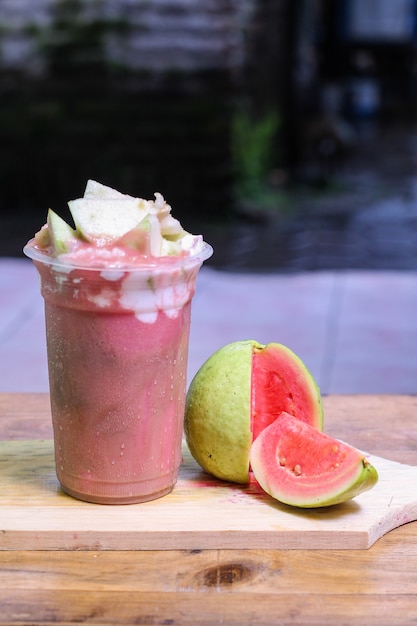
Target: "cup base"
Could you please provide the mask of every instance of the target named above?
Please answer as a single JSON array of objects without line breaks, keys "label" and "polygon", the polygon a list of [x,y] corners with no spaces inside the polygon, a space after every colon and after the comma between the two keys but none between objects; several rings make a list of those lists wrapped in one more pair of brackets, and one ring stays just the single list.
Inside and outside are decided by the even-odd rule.
[{"label": "cup base", "polygon": [[100,494],[101,495],[97,495],[79,492],[60,483],[62,491],[74,498],[86,502],[95,504],[112,505],[117,505],[138,504],[158,499],[170,493],[174,489],[174,484],[168,486],[156,492],[148,494],[126,495],[116,495],[112,496]]}]

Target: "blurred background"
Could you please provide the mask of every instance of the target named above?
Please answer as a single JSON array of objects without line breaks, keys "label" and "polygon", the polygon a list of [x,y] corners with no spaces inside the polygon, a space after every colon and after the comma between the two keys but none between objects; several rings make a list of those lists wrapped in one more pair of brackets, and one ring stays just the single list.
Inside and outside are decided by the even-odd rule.
[{"label": "blurred background", "polygon": [[156,190],[165,195],[186,229],[202,235],[216,250],[201,272],[193,306],[188,381],[211,353],[226,343],[247,338],[285,343],[304,360],[324,393],[417,393],[417,0],[130,0],[0,0],[0,256],[0,391],[48,391],[43,310],[35,268],[22,256],[22,247],[44,222],[49,206],[70,220],[66,202],[82,195],[89,177],[129,194],[151,198]]},{"label": "blurred background", "polygon": [[0,255],[21,256],[22,246],[44,221],[49,206],[68,218],[66,201],[83,194],[87,178],[93,178],[127,193],[151,198],[156,190],[162,192],[188,230],[203,233],[217,251],[209,263],[216,268],[237,271],[291,271],[325,269],[417,269],[417,168],[417,2],[413,0],[146,0],[0,0]]}]

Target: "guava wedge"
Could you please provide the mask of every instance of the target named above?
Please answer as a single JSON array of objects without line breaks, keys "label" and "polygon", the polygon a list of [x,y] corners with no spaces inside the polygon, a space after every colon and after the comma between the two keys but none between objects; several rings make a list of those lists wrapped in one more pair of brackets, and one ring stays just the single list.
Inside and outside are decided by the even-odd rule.
[{"label": "guava wedge", "polygon": [[136,227],[129,231],[119,239],[117,240],[117,244],[137,250],[145,255],[160,256],[162,251],[162,239],[159,221],[155,215],[147,215]]},{"label": "guava wedge", "polygon": [[57,214],[50,208],[47,215],[47,225],[51,242],[56,254],[68,253],[73,247],[77,239],[77,232]]},{"label": "guava wedge", "polygon": [[378,479],[377,471],[360,451],[316,429],[310,425],[284,412],[271,424],[264,429],[252,444],[250,454],[250,465],[254,476],[264,491],[280,502],[297,507],[308,508],[326,507],[346,501],[373,487]]},{"label": "guava wedge", "polygon": [[87,182],[84,194],[84,198],[89,199],[119,199],[128,198],[129,196],[120,192],[119,191],[108,186],[91,179],[90,178]]},{"label": "guava wedge", "polygon": [[128,199],[110,198],[81,198],[67,202],[77,230],[83,238],[97,245],[104,245],[112,243],[133,229],[145,218],[147,214],[146,210],[141,207],[136,199],[132,198]]},{"label": "guava wedge", "polygon": [[282,412],[286,411],[320,431],[323,426],[323,414],[320,392],[311,374],[300,359],[288,347],[277,343],[261,344],[253,340],[231,342],[215,352],[201,367],[192,380],[187,393],[184,426],[186,441],[193,457],[205,471],[221,479],[239,483],[249,483],[249,456],[252,442],[266,426],[275,421]]}]

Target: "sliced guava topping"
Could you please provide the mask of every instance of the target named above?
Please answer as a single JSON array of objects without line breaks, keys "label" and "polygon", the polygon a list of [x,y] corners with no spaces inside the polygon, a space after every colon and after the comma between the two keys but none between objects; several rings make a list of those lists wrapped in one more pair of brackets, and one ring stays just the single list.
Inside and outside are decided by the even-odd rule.
[{"label": "sliced guava topping", "polygon": [[161,255],[162,245],[162,239],[159,222],[156,216],[152,215],[147,215],[139,224],[125,234],[120,238],[116,240],[115,245],[123,247],[127,247],[136,250],[144,255],[159,256]]},{"label": "sliced guava topping", "polygon": [[47,227],[49,234],[50,241],[56,254],[68,253],[74,246],[78,238],[75,230],[56,213],[51,209],[49,209],[47,217]]},{"label": "sliced guava topping", "polygon": [[146,210],[140,207],[136,199],[102,198],[81,198],[68,202],[68,204],[77,230],[86,240],[98,245],[106,245],[120,238],[135,227],[143,220],[146,215]]},{"label": "sliced guava topping", "polygon": [[90,256],[95,255],[95,259],[101,263],[113,264],[116,254],[109,255],[108,250],[117,248],[121,259],[124,252],[134,250],[140,254],[129,257],[137,263],[143,261],[143,257],[177,256],[181,258],[196,255],[204,250],[204,242],[201,235],[194,235],[183,229],[179,220],[171,216],[171,207],[160,193],[156,191],[154,200],[133,197],[90,179],[87,183],[83,197],[67,202],[75,225],[75,230],[54,212],[50,211],[47,222],[35,236],[35,245],[48,250],[54,256],[66,255],[65,262],[86,262],[88,245]]},{"label": "sliced guava topping", "polygon": [[253,473],[260,486],[270,495],[281,502],[298,507],[311,508],[333,505],[346,501],[373,487],[378,478],[377,471],[368,461],[363,453],[352,446],[333,438],[290,414],[284,412],[271,424],[263,430],[252,444],[250,454],[250,462]]},{"label": "sliced guava topping", "polygon": [[84,198],[91,199],[109,199],[114,198],[118,199],[129,198],[127,195],[122,193],[117,190],[96,181],[91,179],[87,180],[86,188],[84,194]]}]

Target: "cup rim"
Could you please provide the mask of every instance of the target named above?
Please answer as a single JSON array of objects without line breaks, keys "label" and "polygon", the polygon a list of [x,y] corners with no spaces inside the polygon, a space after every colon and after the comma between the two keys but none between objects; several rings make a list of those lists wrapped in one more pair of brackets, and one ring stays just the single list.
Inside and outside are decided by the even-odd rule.
[{"label": "cup rim", "polygon": [[[114,272],[135,271],[137,272],[146,271],[179,269],[190,266],[200,265],[206,260],[211,257],[213,253],[213,249],[211,245],[204,241],[202,247],[197,253],[186,255],[179,257],[154,257],[155,259],[140,265],[128,264],[124,266],[107,266],[104,264],[100,266],[92,266],[70,263],[62,261],[59,257],[50,256],[34,246],[34,237],[23,247],[23,253],[33,261],[67,272],[77,270],[103,272]],[[169,259],[169,261],[161,262],[161,259]]]}]

